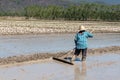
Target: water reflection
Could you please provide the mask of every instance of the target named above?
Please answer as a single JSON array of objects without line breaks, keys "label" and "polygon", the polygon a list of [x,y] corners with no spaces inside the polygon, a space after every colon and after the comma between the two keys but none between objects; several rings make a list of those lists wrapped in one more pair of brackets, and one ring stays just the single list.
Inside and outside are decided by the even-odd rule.
[{"label": "water reflection", "polygon": [[86,70],[87,72],[86,67],[86,62],[84,61],[85,62],[81,62],[81,64],[76,64],[74,69],[75,75],[75,79],[73,80],[86,80]]}]

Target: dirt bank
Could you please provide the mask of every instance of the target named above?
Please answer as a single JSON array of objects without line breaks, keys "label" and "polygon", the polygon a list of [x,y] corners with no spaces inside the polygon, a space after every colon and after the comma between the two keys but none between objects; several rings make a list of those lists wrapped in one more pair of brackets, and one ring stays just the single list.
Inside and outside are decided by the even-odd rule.
[{"label": "dirt bank", "polygon": [[4,35],[19,34],[33,34],[48,33],[66,33],[77,32],[79,28],[79,25],[83,25],[85,26],[87,30],[92,31],[90,30],[94,30],[94,32],[118,32],[116,33],[120,32],[120,22],[107,22],[91,21],[56,21],[40,20],[9,20],[5,19],[7,20],[0,20],[0,35]]},{"label": "dirt bank", "polygon": [[[65,52],[55,53],[57,54],[53,53],[43,53],[45,54],[39,53],[28,55],[13,56],[5,58],[0,58],[0,65],[2,65],[14,63],[18,63],[30,61],[37,60],[42,60],[47,59],[54,56],[55,57],[61,57],[66,55],[66,53],[70,52],[71,51]],[[104,53],[109,52],[115,53],[120,51],[120,46],[111,46],[113,47],[108,47],[96,49],[89,49],[88,51],[89,55],[94,54],[100,54]]]}]

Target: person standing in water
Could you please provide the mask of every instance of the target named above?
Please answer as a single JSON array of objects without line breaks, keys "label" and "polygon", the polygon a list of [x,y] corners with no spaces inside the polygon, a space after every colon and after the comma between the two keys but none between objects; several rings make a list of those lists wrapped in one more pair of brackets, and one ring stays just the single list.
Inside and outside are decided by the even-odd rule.
[{"label": "person standing in water", "polygon": [[87,31],[86,30],[84,26],[80,26],[79,28],[81,29],[79,29],[80,31],[76,33],[74,41],[75,43],[75,51],[74,56],[75,54],[75,59],[78,59],[79,54],[82,52],[82,61],[85,61],[86,59],[87,54],[88,42],[87,44],[88,38],[92,38],[93,36],[93,34]]}]

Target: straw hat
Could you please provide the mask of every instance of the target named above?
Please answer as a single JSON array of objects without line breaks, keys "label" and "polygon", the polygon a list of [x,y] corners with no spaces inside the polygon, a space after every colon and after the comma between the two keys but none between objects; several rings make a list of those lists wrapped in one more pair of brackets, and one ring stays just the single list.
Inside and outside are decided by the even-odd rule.
[{"label": "straw hat", "polygon": [[86,30],[84,26],[82,25],[80,26],[79,27],[80,32],[82,30]]}]

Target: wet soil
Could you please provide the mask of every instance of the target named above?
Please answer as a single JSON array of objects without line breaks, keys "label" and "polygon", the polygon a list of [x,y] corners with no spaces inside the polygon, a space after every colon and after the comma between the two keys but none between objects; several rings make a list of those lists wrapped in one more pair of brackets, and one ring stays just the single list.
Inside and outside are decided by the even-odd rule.
[{"label": "wet soil", "polygon": [[44,21],[40,20],[29,20],[31,21],[27,20],[1,20],[0,23],[0,35],[15,35],[24,34],[22,35],[27,34],[34,34],[49,33],[71,33],[79,31],[79,27],[80,25],[84,25],[88,31],[90,31],[94,30],[94,32],[101,33],[110,33],[108,32],[120,33],[120,22],[109,22],[93,21],[57,21],[51,20],[53,21],[45,20],[46,21],[42,20]]},{"label": "wet soil", "polygon": [[21,65],[8,66],[1,67],[2,65],[0,67],[0,80],[120,80],[119,73],[120,75],[120,54],[116,54],[112,53],[109,52],[109,53],[93,55],[89,55],[87,58],[87,61],[79,62],[81,61],[75,61],[73,66],[64,63],[56,62],[58,61],[50,60],[45,62],[35,61],[37,62],[33,64],[33,62],[27,64]]},{"label": "wet soil", "polygon": [[[10,64],[17,63],[25,62],[29,61],[38,60],[43,60],[48,59],[52,57],[60,57],[67,56],[69,53],[69,56],[73,55],[74,51],[75,50],[71,50],[67,52],[61,52],[54,54],[56,53],[51,54],[53,53],[48,54],[50,53],[38,53],[26,55],[12,56],[0,58],[0,65]],[[112,47],[107,47],[95,49],[88,49],[88,55],[97,54],[101,54],[110,52],[115,53],[117,52],[115,51],[119,52],[120,50],[120,46],[110,46]]]}]

